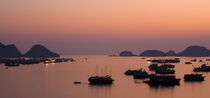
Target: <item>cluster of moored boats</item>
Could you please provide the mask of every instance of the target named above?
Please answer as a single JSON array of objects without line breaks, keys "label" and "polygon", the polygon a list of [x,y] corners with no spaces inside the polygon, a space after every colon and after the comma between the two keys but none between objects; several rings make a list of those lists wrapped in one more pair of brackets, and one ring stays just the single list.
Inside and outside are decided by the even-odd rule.
[{"label": "cluster of moored boats", "polygon": [[[152,72],[151,74],[145,70],[141,68],[139,69],[133,69],[135,70],[128,69],[124,74],[129,76],[133,76],[134,79],[144,79],[142,83],[146,83],[151,86],[172,86],[179,85],[180,83],[181,78],[176,78],[175,73],[175,69],[174,71],[175,65],[170,64],[172,63],[176,63],[180,62],[179,58],[174,58],[176,59],[161,59],[151,60],[149,61],[153,63],[148,66],[150,72]],[[95,76],[90,76],[88,80],[90,84],[112,84],[114,80],[111,75],[107,75],[101,76],[97,75]],[[204,74],[192,73],[190,74],[184,74],[184,81],[204,81],[205,76],[202,75]],[[196,67],[192,70],[195,72],[210,72],[210,66],[208,66],[205,64],[204,64],[200,67]],[[76,85],[79,82],[75,82]]]},{"label": "cluster of moored boats", "polygon": [[[192,64],[192,62],[197,62],[197,61],[201,62],[205,62],[202,60],[193,59],[187,62],[184,63],[187,64]],[[206,59],[206,61],[210,61],[210,59]]]},{"label": "cluster of moored boats", "polygon": [[[178,60],[177,58],[173,60],[169,59],[165,60],[158,60],[160,61],[155,60],[156,63],[154,63],[148,66],[150,72],[154,72],[153,74],[149,74],[149,73],[142,69],[127,70],[124,74],[127,75],[133,76],[134,79],[147,79],[142,82],[146,83],[151,86],[170,86],[179,85],[180,80],[181,80],[180,78],[176,78],[175,74],[175,70],[173,68],[176,66],[169,63],[176,63],[173,61],[177,61]],[[193,74],[185,74],[184,77],[184,81],[204,81],[205,76],[201,75],[203,74],[191,73]],[[208,66],[205,64],[204,64],[200,67],[195,67],[193,71],[196,72],[205,72],[209,71],[210,73],[210,66]],[[167,61],[167,63],[164,62]],[[153,61],[152,59],[151,62]]]},{"label": "cluster of moored boats", "polygon": [[180,80],[182,79],[177,79],[174,74],[175,72],[176,71],[172,69],[176,66],[169,64],[161,64],[159,67],[158,64],[152,64],[149,66],[148,67],[150,71],[154,71],[156,73],[154,74],[150,74],[144,70],[143,69],[135,70],[128,70],[123,74],[128,75],[132,75],[134,79],[148,79],[144,81],[143,82],[148,84],[152,86],[163,86],[178,85]]},{"label": "cluster of moored boats", "polygon": [[39,63],[49,64],[52,63],[58,63],[72,61],[72,62],[75,61],[73,58],[0,58],[0,64],[3,64],[8,67],[16,67],[20,65],[20,64],[23,65],[40,64]]},{"label": "cluster of moored boats", "polygon": [[156,59],[150,60],[152,59],[147,59],[147,61],[154,63],[180,63],[180,59],[178,58],[174,58],[176,59]]}]

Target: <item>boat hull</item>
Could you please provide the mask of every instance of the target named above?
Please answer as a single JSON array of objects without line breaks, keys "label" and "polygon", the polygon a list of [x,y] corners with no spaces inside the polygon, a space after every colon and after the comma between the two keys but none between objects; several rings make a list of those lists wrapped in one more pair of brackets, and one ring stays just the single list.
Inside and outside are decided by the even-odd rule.
[{"label": "boat hull", "polygon": [[146,83],[151,86],[172,86],[181,84],[179,83],[181,79],[175,79],[175,80],[161,81],[144,81],[142,82]]}]

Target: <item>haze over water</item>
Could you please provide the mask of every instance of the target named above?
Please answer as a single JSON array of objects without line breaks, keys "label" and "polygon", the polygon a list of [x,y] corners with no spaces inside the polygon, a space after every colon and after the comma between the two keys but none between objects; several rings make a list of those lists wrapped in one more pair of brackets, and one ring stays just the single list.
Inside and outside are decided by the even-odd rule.
[{"label": "haze over water", "polygon": [[[161,87],[159,88],[151,87],[144,83],[141,82],[144,80],[134,80],[132,76],[125,76],[124,73],[127,69],[132,69],[143,68],[147,70],[150,63],[146,63],[146,59],[141,59],[141,57],[111,57],[104,55],[76,55],[74,56],[62,56],[65,57],[72,57],[78,61],[74,62],[70,62],[52,64],[46,65],[42,64],[28,65],[22,65],[19,67],[6,68],[3,64],[0,64],[0,94],[2,98],[184,98],[209,98],[210,82],[210,77],[209,73],[202,73],[206,76],[205,81],[201,82],[184,82],[183,79],[184,74],[191,73],[193,69],[193,64],[195,68],[196,67],[204,63],[195,62],[191,65],[183,64],[187,61],[194,59],[194,58],[181,57],[181,62],[176,64],[175,65],[176,74],[177,78],[182,78],[179,86],[169,87]],[[99,66],[99,76],[101,73],[101,69],[103,69],[103,75],[105,72],[105,67],[107,64],[108,74],[111,67],[111,73],[114,80],[115,80],[113,85],[95,86],[88,85],[88,76],[92,75],[96,75],[96,67],[97,63]],[[81,81],[82,83],[77,85],[73,84],[74,81]],[[200,60],[206,60],[206,58],[195,58]],[[170,57],[164,57],[167,58],[172,58]]]},{"label": "haze over water", "polygon": [[[154,88],[142,82],[144,80],[134,80],[133,77],[125,76],[124,73],[127,69],[132,69],[143,68],[147,70],[150,63],[140,57],[110,57],[105,55],[119,54],[121,51],[128,50],[138,55],[145,50],[157,49],[166,52],[173,50],[177,53],[183,51],[186,47],[195,45],[207,47],[207,49],[202,48],[201,51],[193,50],[193,54],[200,53],[204,56],[209,53],[210,45],[210,0],[0,0],[0,42],[2,50],[0,56],[7,57],[12,54],[6,50],[16,51],[19,55],[14,57],[28,56],[24,54],[34,45],[43,46],[47,47],[40,51],[35,49],[32,57],[40,56],[49,56],[44,53],[51,54],[54,52],[68,58],[73,57],[77,62],[70,62],[51,64],[20,65],[19,67],[5,67],[4,64],[0,64],[0,97],[5,98],[184,98],[209,98],[210,94],[210,77],[209,73],[203,73],[206,77],[204,82],[184,82],[183,79],[184,74],[192,72],[194,66],[199,66],[204,63],[194,62],[191,66],[183,63],[195,58],[180,57],[181,63],[175,64],[176,76],[182,79],[179,86]],[[113,85],[96,86],[88,85],[88,78],[92,75],[96,75],[96,65],[99,64],[99,75],[105,74],[105,66],[107,65],[109,74],[110,69],[112,77],[115,80]],[[7,61],[6,65],[11,66],[19,65]],[[83,83],[76,85],[72,83],[76,81],[80,81]],[[205,61],[206,58],[197,58]],[[26,61],[21,62],[26,64]],[[17,51],[19,49],[21,53]],[[18,49],[14,46],[16,45]]]},{"label": "haze over water", "polygon": [[19,49],[24,53],[34,44],[42,44],[57,52],[65,55],[68,54],[107,54],[118,53],[124,50],[130,50],[136,53],[139,53],[147,49],[160,49],[166,51],[171,50],[182,51],[186,47],[192,45],[203,45],[210,49],[210,41],[208,37],[210,34],[210,18],[209,7],[210,1],[208,0],[43,0],[0,0],[0,41],[6,44],[16,44]]}]

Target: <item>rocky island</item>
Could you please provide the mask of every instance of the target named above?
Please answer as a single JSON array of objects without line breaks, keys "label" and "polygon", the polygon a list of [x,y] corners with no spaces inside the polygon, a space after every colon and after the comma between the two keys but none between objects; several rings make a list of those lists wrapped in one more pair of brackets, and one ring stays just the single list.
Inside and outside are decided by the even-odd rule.
[{"label": "rocky island", "polygon": [[53,57],[60,57],[59,54],[55,53],[51,51],[45,47],[41,45],[34,45],[28,52],[24,54],[24,57],[29,57],[38,58],[42,57],[46,58]]}]

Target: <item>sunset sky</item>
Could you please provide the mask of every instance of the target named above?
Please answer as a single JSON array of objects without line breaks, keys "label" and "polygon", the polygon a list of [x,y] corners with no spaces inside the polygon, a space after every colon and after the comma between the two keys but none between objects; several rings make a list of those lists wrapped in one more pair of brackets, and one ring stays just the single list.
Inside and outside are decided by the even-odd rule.
[{"label": "sunset sky", "polygon": [[172,49],[179,53],[181,51],[186,47],[190,45],[203,45],[210,49],[210,0],[0,0],[0,42],[7,44],[16,44],[19,50],[24,53],[35,44],[42,44],[54,51],[63,54],[109,54],[118,53],[123,50],[130,50],[138,54],[146,49],[159,49],[165,51],[165,52]]}]

